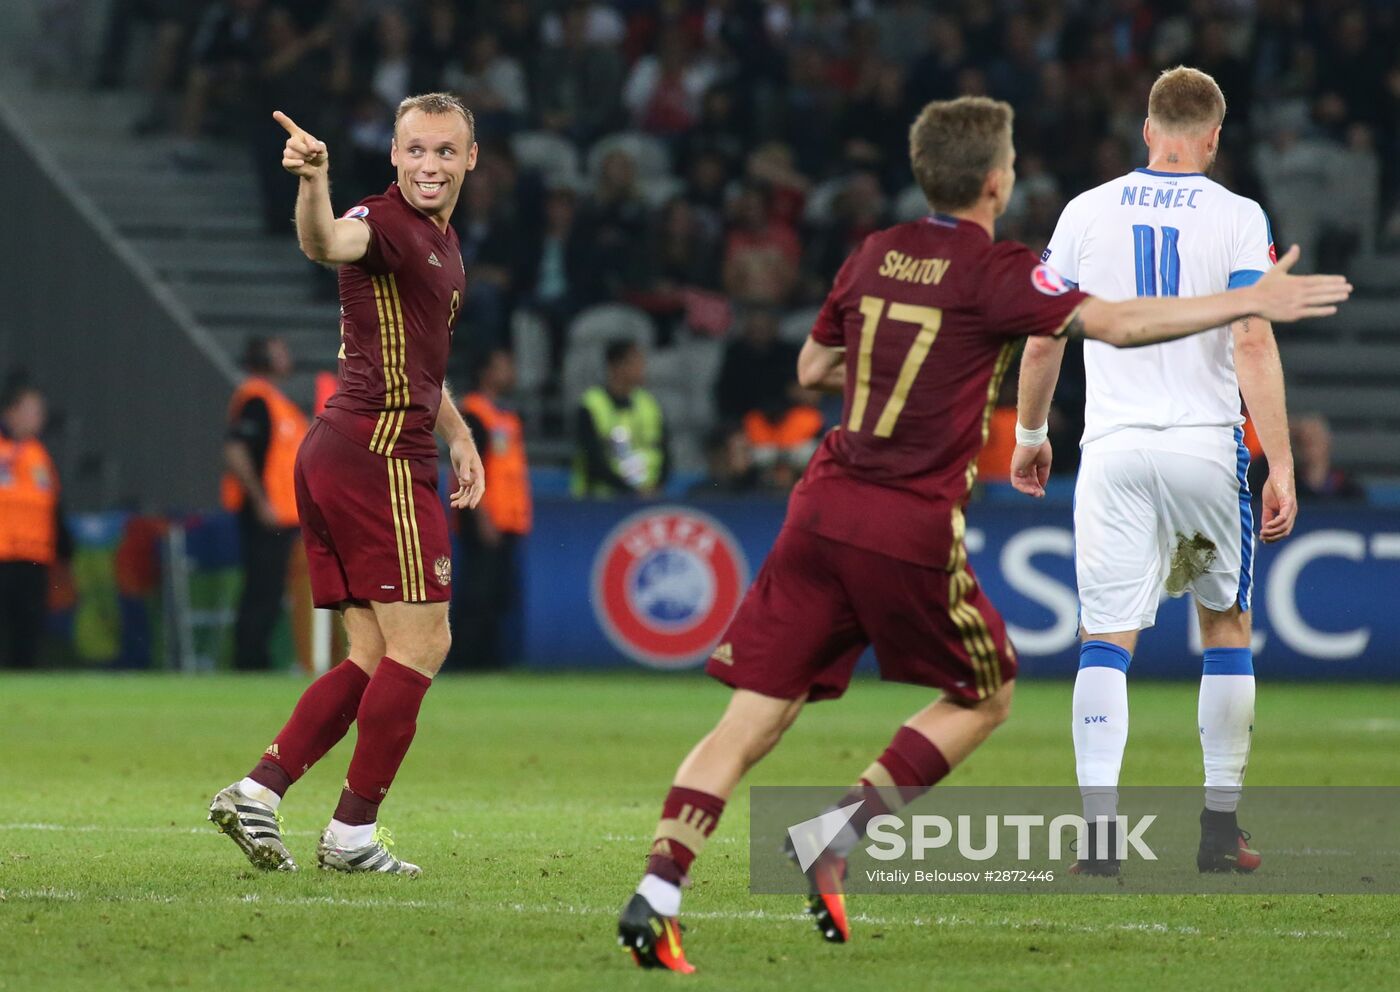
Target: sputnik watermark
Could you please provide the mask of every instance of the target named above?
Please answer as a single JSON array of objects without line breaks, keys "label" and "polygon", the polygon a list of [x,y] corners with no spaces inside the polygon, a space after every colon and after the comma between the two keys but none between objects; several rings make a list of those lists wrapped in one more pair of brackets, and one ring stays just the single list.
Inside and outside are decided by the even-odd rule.
[{"label": "sputnik watermark", "polygon": [[[869,843],[865,852],[877,860],[922,859],[930,852],[956,845],[957,852],[967,860],[980,862],[996,858],[1002,852],[1001,841],[1005,829],[1015,830],[1015,859],[1022,862],[1047,859],[1055,863],[1066,856],[1069,846],[1064,843],[1066,831],[1072,831],[1073,851],[1089,851],[1089,822],[1077,814],[1063,814],[1050,819],[1038,814],[987,815],[980,818],[961,814],[953,820],[941,815],[915,815],[905,819],[888,813],[871,819],[868,830]],[[1104,817],[1096,818],[1094,857],[1126,860],[1130,855],[1153,862],[1158,858],[1143,836],[1158,817],[1152,813],[1136,818],[1120,815],[1115,818],[1116,830],[1102,829],[1110,822]],[[1116,852],[1110,854],[1110,835],[1117,834]],[[975,823],[976,819],[982,819],[980,834]]]},{"label": "sputnik watermark", "polygon": [[[954,848],[967,861],[985,862],[1004,854],[1002,840],[1007,832],[1014,832],[1014,858],[1021,862],[1064,859],[1068,849],[1098,858],[1159,860],[1144,837],[1158,815],[1097,817],[1093,832],[1087,819],[1075,814],[1063,814],[1050,818],[1038,814],[960,815],[953,818],[935,814],[900,815],[882,814],[869,819],[863,852],[879,861],[924,860],[931,852]],[[805,872],[837,841],[845,839],[836,852],[845,857],[858,840],[849,823],[865,802],[861,800],[825,811],[821,815],[787,827],[787,835],[800,868]],[[906,882],[910,872],[871,872],[871,880]]]},{"label": "sputnik watermark", "polygon": [[[1077,787],[940,787],[902,808],[880,791],[853,794],[848,787],[755,787],[750,790],[750,890],[755,893],[802,894],[840,875],[847,894],[978,893],[989,891],[1029,893],[1359,893],[1400,893],[1400,789],[1380,787],[1262,787],[1245,791],[1225,847],[1202,814],[1204,795],[1199,787],[1121,788],[1113,809],[1085,808],[1086,798]],[[1254,863],[1231,868],[1231,854],[1248,849]]]}]

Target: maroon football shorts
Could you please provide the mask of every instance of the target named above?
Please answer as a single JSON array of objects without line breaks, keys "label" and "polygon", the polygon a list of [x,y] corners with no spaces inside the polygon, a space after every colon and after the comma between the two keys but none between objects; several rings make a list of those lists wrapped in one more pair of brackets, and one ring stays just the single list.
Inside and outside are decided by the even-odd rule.
[{"label": "maroon football shorts", "polygon": [[437,459],[402,459],[377,455],[317,418],[299,449],[295,471],[296,496],[315,607],[336,608],[351,602],[440,602],[450,600],[451,551],[445,513],[438,495]]},{"label": "maroon football shorts", "polygon": [[841,697],[865,648],[873,644],[882,680],[939,688],[969,702],[985,698],[1016,676],[1017,662],[1003,622],[967,567],[955,572],[925,567],[785,526],[705,670],[724,684],[784,700],[806,696],[811,701]]}]

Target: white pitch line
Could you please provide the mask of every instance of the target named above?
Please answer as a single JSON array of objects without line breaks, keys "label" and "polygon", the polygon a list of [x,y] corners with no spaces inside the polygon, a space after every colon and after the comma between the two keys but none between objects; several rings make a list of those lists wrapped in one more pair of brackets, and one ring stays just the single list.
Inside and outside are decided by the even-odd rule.
[{"label": "white pitch line", "polygon": [[[67,824],[29,822],[25,823],[0,823],[0,832],[17,831],[96,833],[167,834],[219,836],[219,832],[211,826],[197,827],[157,826],[109,826],[93,824]],[[613,843],[649,843],[653,838],[649,835],[603,834],[594,839],[604,842]],[[708,844],[712,847],[746,843],[748,839],[740,837],[723,837],[712,839]],[[541,834],[511,832],[510,837],[515,840],[546,840]],[[283,829],[283,836],[320,836],[320,831]],[[454,828],[451,833],[454,839],[469,839],[470,835]]]},{"label": "white pitch line", "polygon": [[309,906],[320,905],[359,908],[440,909],[461,908],[450,901],[405,900],[370,897],[358,898],[327,896],[272,896],[255,893],[211,899],[195,898],[150,892],[140,893],[115,893],[104,895],[84,894],[73,890],[45,887],[36,889],[0,890],[0,901],[18,901],[22,900],[66,902],[184,904],[209,905],[231,904],[242,905]]},{"label": "white pitch line", "polygon": [[[1356,726],[1361,730],[1372,733],[1387,733],[1400,732],[1400,719],[1392,718],[1373,718],[1361,720]],[[1351,729],[1347,724],[1337,724]]]},{"label": "white pitch line", "polygon": [[[221,905],[326,906],[365,909],[462,909],[461,903],[450,900],[427,900],[368,897],[282,896],[253,893],[216,899],[203,899],[154,893],[118,894],[94,896],[67,889],[42,888],[36,889],[0,890],[0,901],[18,900],[74,902]],[[1038,918],[1018,919],[1009,918],[983,919],[954,915],[895,919],[862,913],[851,915],[851,921],[871,926],[957,928],[1056,933],[1099,933],[1117,931],[1169,936],[1202,936],[1204,929],[1192,926],[1177,926],[1156,922],[1127,922],[1096,924],[1076,924]],[[534,905],[519,903],[499,903],[477,908],[508,910],[522,915],[611,917],[617,912],[614,908],[566,904]],[[748,910],[686,912],[685,919],[792,924],[809,919],[806,913]],[[1342,930],[1298,930],[1249,928],[1250,933],[1294,939],[1351,939],[1354,935]],[[1389,930],[1379,937],[1390,940]]]},{"label": "white pitch line", "polygon": [[[1022,919],[977,919],[966,917],[942,915],[927,918],[893,919],[862,914],[849,916],[852,921],[874,926],[955,927],[1003,930],[1090,933],[1118,930],[1148,934],[1198,936],[1205,932],[1194,926],[1176,926],[1155,922],[1138,922],[1091,924],[1073,924],[1036,918]],[[809,919],[807,913],[781,913],[758,910],[740,912],[726,911],[685,912],[683,918],[790,923]],[[557,915],[612,916],[616,911],[608,908],[569,905],[537,906],[517,903],[504,907],[525,915]],[[1353,935],[1340,930],[1293,930],[1248,928],[1250,933],[1301,939],[1330,938],[1348,939]],[[1382,937],[1389,939],[1388,931]]]},{"label": "white pitch line", "polygon": [[[14,823],[0,824],[0,833],[7,831],[63,832],[82,833],[109,833],[199,835],[217,837],[221,834],[212,824],[201,827],[155,826],[119,826],[88,824],[36,823]],[[282,830],[283,836],[320,836],[319,832],[310,830]]]},{"label": "white pitch line", "polygon": [[[224,900],[229,902],[295,906],[310,906],[314,905],[341,906],[357,908],[410,908],[414,909],[433,908],[454,908],[455,904],[446,900],[405,900],[374,898],[357,898],[326,896],[266,896],[256,893],[250,893],[241,897]],[[219,900],[208,900],[215,903]]]},{"label": "white pitch line", "polygon": [[[65,824],[34,822],[0,823],[0,833],[11,831],[196,835],[210,837],[220,837],[219,831],[211,826],[193,827],[163,826],[112,826],[92,824]],[[1269,848],[1263,853],[1278,856],[1355,856],[1361,852],[1345,849],[1304,847],[1281,849]],[[607,843],[645,843],[653,839],[648,835],[627,835],[604,833],[593,839]],[[710,847],[741,844],[747,841],[741,837],[711,838],[708,843]],[[283,829],[283,837],[320,837],[320,831]],[[1400,855],[1400,849],[1373,849],[1365,852],[1368,856],[1389,856]],[[511,838],[517,840],[544,839],[541,835],[512,833]],[[472,836],[454,828],[451,835],[456,839],[467,839]]]}]

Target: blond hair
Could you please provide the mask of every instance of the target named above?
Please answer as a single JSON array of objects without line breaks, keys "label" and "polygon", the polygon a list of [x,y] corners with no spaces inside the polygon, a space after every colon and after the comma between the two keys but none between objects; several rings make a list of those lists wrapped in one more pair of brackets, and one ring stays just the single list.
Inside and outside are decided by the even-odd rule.
[{"label": "blond hair", "polygon": [[931,207],[942,212],[963,209],[977,203],[988,172],[1008,163],[1014,111],[1008,103],[983,97],[963,97],[949,101],[932,101],[924,107],[910,128],[910,157],[913,174]]},{"label": "blond hair", "polygon": [[475,142],[475,124],[474,115],[456,95],[444,92],[433,92],[406,97],[397,107],[394,122],[394,132],[396,136],[400,122],[411,111],[416,110],[428,115],[459,114],[467,124],[470,142]]},{"label": "blond hair", "polygon": [[1164,130],[1176,133],[1189,133],[1213,128],[1221,124],[1226,112],[1226,102],[1220,87],[1209,74],[1183,65],[1162,72],[1149,92],[1148,115],[1154,124]]}]

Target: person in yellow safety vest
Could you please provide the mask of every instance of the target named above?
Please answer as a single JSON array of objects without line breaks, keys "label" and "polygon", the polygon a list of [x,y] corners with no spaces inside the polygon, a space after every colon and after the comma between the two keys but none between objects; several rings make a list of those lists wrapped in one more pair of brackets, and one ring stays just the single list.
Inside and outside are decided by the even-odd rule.
[{"label": "person in yellow safety vest", "polygon": [[0,398],[0,668],[36,668],[47,613],[50,568],[71,556],[71,543],[64,523],[56,471],[50,455],[39,438],[46,422],[46,406],[42,393],[17,375],[6,385]]},{"label": "person in yellow safety vest", "polygon": [[463,417],[474,436],[482,458],[487,490],[478,508],[459,511],[460,581],[454,585],[453,650],[450,656],[453,666],[477,669],[509,666],[517,638],[504,636],[509,622],[518,619],[515,610],[519,600],[521,544],[532,528],[532,499],[521,417],[502,404],[514,388],[517,373],[510,351],[497,346],[483,357],[476,389],[461,400]]},{"label": "person in yellow safety vest", "polygon": [[244,581],[234,628],[234,666],[242,670],[264,670],[270,667],[269,638],[282,610],[289,555],[299,532],[294,483],[296,453],[309,426],[305,414],[281,392],[277,384],[293,370],[292,356],[285,342],[278,338],[254,337],[247,342],[243,363],[248,376],[233,394],[228,410],[228,428],[224,448],[226,472],[222,485],[224,509],[237,514]]},{"label": "person in yellow safety vest", "polygon": [[669,477],[670,465],[668,436],[661,407],[651,393],[641,387],[646,375],[645,354],[635,340],[613,340],[605,350],[606,376],[605,385],[591,387],[582,394],[577,430],[577,448],[570,491],[577,498],[605,499],[623,495],[649,497],[658,493]]}]

